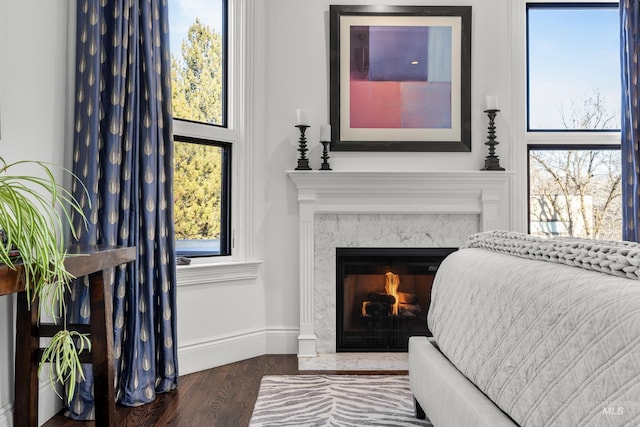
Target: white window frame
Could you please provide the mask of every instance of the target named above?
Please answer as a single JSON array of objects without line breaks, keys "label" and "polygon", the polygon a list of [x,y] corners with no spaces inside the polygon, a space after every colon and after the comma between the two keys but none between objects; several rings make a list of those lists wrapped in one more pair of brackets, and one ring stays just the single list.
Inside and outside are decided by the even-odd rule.
[{"label": "white window frame", "polygon": [[511,162],[514,166],[516,171],[511,191],[512,211],[512,223],[515,231],[527,232],[529,220],[528,206],[529,202],[528,183],[528,149],[530,145],[551,144],[568,146],[573,145],[620,145],[620,131],[577,132],[565,131],[560,132],[538,131],[527,131],[527,49],[527,21],[526,10],[529,3],[567,4],[572,3],[578,4],[603,3],[603,1],[589,0],[567,0],[563,1],[541,0],[534,1],[520,0],[513,0],[508,3],[512,6],[511,15],[511,33],[512,103],[510,107],[513,112],[513,137],[514,145],[511,151]]},{"label": "white window frame", "polygon": [[182,136],[214,140],[231,144],[231,236],[231,254],[227,256],[217,256],[192,258],[191,264],[177,267],[178,286],[201,285],[214,283],[257,278],[260,261],[254,259],[254,227],[253,160],[253,147],[254,137],[252,127],[246,124],[253,122],[254,112],[253,92],[250,88],[250,77],[254,66],[253,55],[255,8],[254,0],[228,0],[227,99],[227,128],[200,124],[181,120],[173,120],[174,134]]}]

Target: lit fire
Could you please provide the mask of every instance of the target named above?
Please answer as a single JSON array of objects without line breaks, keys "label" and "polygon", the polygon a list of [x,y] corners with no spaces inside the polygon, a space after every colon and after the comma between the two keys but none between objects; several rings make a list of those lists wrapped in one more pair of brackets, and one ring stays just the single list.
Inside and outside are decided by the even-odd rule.
[{"label": "lit fire", "polygon": [[400,283],[399,276],[391,272],[387,272],[385,275],[385,292],[395,297],[395,302],[392,307],[392,315],[396,316],[398,313],[399,299],[398,290]]},{"label": "lit fire", "polygon": [[[381,315],[376,313],[378,313],[380,309],[379,307],[387,307],[389,311],[385,311],[384,315],[398,316],[399,313],[400,297],[398,290],[400,284],[400,280],[398,275],[388,271],[385,275],[385,294],[374,292],[370,293],[369,296],[370,300],[363,301],[361,308],[361,314],[365,317],[372,315]],[[390,305],[390,296],[392,296],[394,302]],[[368,309],[371,304],[372,310]]]}]

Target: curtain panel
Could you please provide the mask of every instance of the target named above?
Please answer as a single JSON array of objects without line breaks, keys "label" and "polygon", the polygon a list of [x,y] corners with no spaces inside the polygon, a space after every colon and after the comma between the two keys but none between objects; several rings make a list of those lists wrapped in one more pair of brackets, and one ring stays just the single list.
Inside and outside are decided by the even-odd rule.
[{"label": "curtain panel", "polygon": [[[173,145],[171,103],[171,82],[167,0],[79,0],[77,10],[75,121],[73,172],[82,180],[89,191],[89,200],[80,188],[73,188],[74,195],[80,200],[90,225],[85,228],[79,217],[74,220],[79,237],[79,243],[137,247],[137,261],[117,269],[113,276],[113,311],[116,395],[119,404],[137,406],[154,400],[157,393],[177,388],[175,253],[173,234],[173,200],[172,189]],[[84,365],[86,381],[80,385],[66,412],[67,416],[77,419],[94,419],[91,366]],[[86,281],[77,280],[73,285],[69,305],[71,321],[87,323],[89,318],[89,293]]]},{"label": "curtain panel", "polygon": [[640,153],[639,146],[640,136],[639,129],[640,115],[639,98],[640,90],[638,78],[640,74],[638,59],[640,51],[640,0],[621,0],[620,5],[622,96],[621,114],[622,118],[621,129],[622,178],[623,220],[623,240],[640,242]]}]

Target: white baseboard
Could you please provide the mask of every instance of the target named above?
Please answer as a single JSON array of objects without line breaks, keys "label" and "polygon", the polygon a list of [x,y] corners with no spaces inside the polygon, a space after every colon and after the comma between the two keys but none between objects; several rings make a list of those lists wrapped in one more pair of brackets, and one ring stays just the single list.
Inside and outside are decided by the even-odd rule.
[{"label": "white baseboard", "polygon": [[[38,425],[42,425],[61,410],[63,406],[60,398],[54,392],[48,380],[44,380],[39,382],[38,407]],[[11,402],[0,408],[0,427],[13,427],[13,402]]]},{"label": "white baseboard", "polygon": [[178,352],[179,374],[184,375],[267,354],[297,354],[297,337],[299,332],[297,328],[271,328],[266,330],[263,329],[244,331],[220,337],[213,337],[209,340],[179,345]]},{"label": "white baseboard", "polygon": [[39,406],[38,417],[39,425],[43,425],[48,420],[59,412],[63,407],[62,401],[52,389],[50,384],[47,379],[45,382],[40,384],[39,395]]},{"label": "white baseboard", "polygon": [[280,328],[269,328],[265,331],[266,335],[266,348],[265,354],[298,354],[298,342],[299,328],[290,328],[282,327]]},{"label": "white baseboard", "polygon": [[178,352],[179,374],[183,375],[216,367],[242,360],[258,356],[264,353],[265,343],[265,337],[264,330],[255,330],[253,331],[245,331],[226,336],[212,338],[211,340],[183,345],[179,345]]},{"label": "white baseboard", "polygon": [[13,406],[13,402],[11,402],[0,408],[0,426],[2,427],[6,427],[13,426],[12,417]]}]

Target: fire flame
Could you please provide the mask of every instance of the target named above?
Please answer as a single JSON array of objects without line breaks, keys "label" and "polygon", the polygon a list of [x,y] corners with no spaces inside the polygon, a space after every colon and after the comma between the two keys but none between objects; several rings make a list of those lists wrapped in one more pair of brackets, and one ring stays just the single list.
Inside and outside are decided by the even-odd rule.
[{"label": "fire flame", "polygon": [[392,307],[392,315],[396,316],[398,314],[399,298],[397,290],[398,290],[400,283],[399,276],[390,271],[385,274],[385,293],[395,296],[395,302]]},{"label": "fire flame", "polygon": [[366,318],[367,314],[366,307],[368,306],[369,302],[365,301],[362,304],[361,312],[362,316],[365,316]]}]

